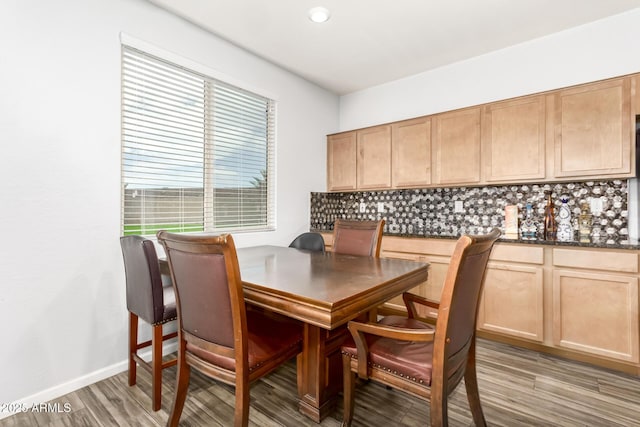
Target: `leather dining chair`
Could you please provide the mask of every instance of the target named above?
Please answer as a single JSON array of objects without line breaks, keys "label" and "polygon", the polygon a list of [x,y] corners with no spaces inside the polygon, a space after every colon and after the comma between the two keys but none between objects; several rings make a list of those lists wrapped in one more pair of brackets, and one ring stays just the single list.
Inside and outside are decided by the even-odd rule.
[{"label": "leather dining chair", "polygon": [[[344,380],[344,411],[343,426],[350,426],[353,418],[356,377],[373,380],[430,401],[430,426],[448,426],[447,399],[463,378],[475,426],[485,426],[486,422],[482,411],[477,382],[475,349],[476,343],[476,322],[479,300],[482,293],[486,265],[493,245],[500,235],[500,230],[494,229],[488,234],[480,236],[464,235],[458,239],[446,276],[440,302],[436,303],[410,293],[403,293],[403,299],[407,307],[408,317],[393,315],[385,317],[376,323],[349,322],[348,327],[352,337],[343,343],[342,351]],[[434,325],[417,317],[416,303],[439,309]]]},{"label": "leather dining chair", "polygon": [[[154,411],[160,410],[161,404],[162,369],[175,365],[177,360],[173,358],[163,362],[163,342],[177,336],[177,332],[163,334],[163,325],[177,318],[174,292],[169,275],[161,274],[154,242],[141,236],[136,235],[122,236],[120,241],[125,267],[127,308],[129,312],[129,365],[128,378],[130,386],[136,385],[137,376],[137,365],[149,370],[152,378],[152,406]],[[152,336],[150,341],[138,343],[138,322],[139,318],[152,326]],[[152,346],[152,355],[150,364],[138,355],[138,350]]]},{"label": "leather dining chair", "polygon": [[385,220],[373,221],[364,221],[336,219],[334,223],[332,252],[353,255],[379,257],[383,231]]},{"label": "leather dining chair", "polygon": [[313,232],[305,232],[296,237],[290,244],[289,247],[293,248],[309,250],[314,251],[325,252],[325,243],[323,238],[321,234]]},{"label": "leather dining chair", "polygon": [[232,236],[228,234],[218,236],[175,234],[161,231],[156,235],[165,249],[176,293],[179,334],[177,380],[173,405],[167,426],[177,426],[182,413],[189,385],[191,367],[208,376],[235,387],[235,403],[234,426],[247,426],[249,411],[249,384],[266,375],[293,357],[301,353],[303,336],[301,323],[274,313],[246,309],[236,250]]},{"label": "leather dining chair", "polygon": [[[379,257],[385,220],[373,221],[367,221],[336,219],[334,223],[332,252],[337,253],[350,255]],[[378,308],[373,308],[359,317],[358,320],[363,320],[367,318],[374,321],[377,317]]]}]

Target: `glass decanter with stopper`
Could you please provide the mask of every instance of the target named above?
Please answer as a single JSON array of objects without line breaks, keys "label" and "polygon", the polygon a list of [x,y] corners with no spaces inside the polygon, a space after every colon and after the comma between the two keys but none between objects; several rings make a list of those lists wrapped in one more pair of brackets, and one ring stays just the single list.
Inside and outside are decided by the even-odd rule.
[{"label": "glass decanter with stopper", "polygon": [[537,240],[538,227],[533,218],[532,206],[529,202],[526,207],[525,217],[521,225],[521,239],[526,240]]},{"label": "glass decanter with stopper", "polygon": [[571,211],[568,205],[568,199],[565,195],[561,199],[562,204],[559,209],[558,215],[557,228],[557,234],[556,236],[558,241],[572,241],[574,237],[574,230],[571,221]]},{"label": "glass decanter with stopper", "polygon": [[579,228],[579,241],[582,243],[589,243],[591,239],[590,237],[591,233],[592,221],[592,214],[591,216],[588,203],[584,202],[581,206],[581,212],[579,216],[578,226]]}]

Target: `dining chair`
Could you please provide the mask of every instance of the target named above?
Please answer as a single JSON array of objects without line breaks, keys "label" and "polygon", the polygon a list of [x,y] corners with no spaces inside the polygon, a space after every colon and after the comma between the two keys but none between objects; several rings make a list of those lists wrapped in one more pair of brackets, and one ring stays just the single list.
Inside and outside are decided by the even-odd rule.
[{"label": "dining chair", "polygon": [[266,375],[293,357],[301,353],[303,336],[301,322],[270,312],[246,309],[236,250],[232,236],[227,234],[217,236],[178,234],[161,231],[157,233],[158,240],[164,246],[176,294],[178,321],[178,363],[176,389],[168,426],[177,426],[182,413],[189,385],[191,367],[208,376],[235,387],[235,403],[234,426],[247,426],[249,411],[249,384]]},{"label": "dining chair", "polygon": [[365,221],[336,219],[334,223],[332,252],[351,255],[370,256],[379,257],[383,231],[385,220],[373,221]]},{"label": "dining chair", "polygon": [[288,246],[292,248],[303,249],[314,251],[325,252],[325,243],[323,238],[320,233],[312,232],[305,232],[296,237]]},{"label": "dining chair", "polygon": [[[342,345],[344,384],[344,399],[343,426],[350,426],[353,418],[356,377],[373,380],[430,401],[430,426],[448,426],[447,402],[449,394],[453,392],[463,377],[475,426],[486,426],[486,421],[481,407],[476,372],[476,323],[479,299],[482,293],[486,265],[493,245],[500,235],[499,229],[493,229],[489,234],[478,236],[464,235],[458,239],[448,269],[439,304],[411,293],[404,293],[403,297],[408,313],[407,317],[395,315],[385,317],[376,323],[349,322],[348,326],[351,336]],[[426,319],[417,317],[417,303],[438,309],[434,327]]]},{"label": "dining chair", "polygon": [[[120,237],[120,242],[124,261],[126,285],[126,300],[129,313],[129,365],[128,376],[129,386],[135,385],[137,378],[137,364],[150,371],[152,382],[152,407],[154,411],[160,410],[161,404],[162,370],[176,364],[177,359],[174,357],[163,362],[163,342],[177,336],[177,332],[163,334],[163,324],[177,319],[175,297],[169,274],[161,274],[154,242],[141,236],[135,235],[129,235]],[[152,329],[152,335],[151,340],[138,343],[138,322],[139,318],[151,325]],[[152,347],[151,363],[146,362],[137,351],[150,346]]]}]

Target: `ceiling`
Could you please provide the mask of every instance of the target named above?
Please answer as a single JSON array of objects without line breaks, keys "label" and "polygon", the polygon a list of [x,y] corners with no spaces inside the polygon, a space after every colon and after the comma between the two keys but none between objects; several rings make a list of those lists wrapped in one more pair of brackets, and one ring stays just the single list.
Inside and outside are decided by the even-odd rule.
[{"label": "ceiling", "polygon": [[[340,95],[349,93],[511,46],[640,7],[640,0],[311,0],[148,0],[155,4],[209,31],[226,40]],[[308,9],[320,5],[330,10],[331,19],[321,25],[308,20]]]}]

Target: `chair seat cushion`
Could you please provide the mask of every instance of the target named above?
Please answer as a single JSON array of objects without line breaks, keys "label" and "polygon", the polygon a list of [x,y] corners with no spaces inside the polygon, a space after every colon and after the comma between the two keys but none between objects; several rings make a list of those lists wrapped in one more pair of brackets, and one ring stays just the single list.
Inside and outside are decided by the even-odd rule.
[{"label": "chair seat cushion", "polygon": [[[370,367],[383,370],[391,374],[429,386],[431,383],[433,342],[414,342],[402,341],[365,334],[366,339],[369,350],[369,361]],[[387,316],[380,320],[377,324],[412,329],[433,329],[433,326],[417,320],[399,316]],[[354,359],[358,358],[354,339],[350,337],[342,344],[342,353],[348,355]]]},{"label": "chair seat cushion", "polygon": [[[291,352],[295,349],[301,350],[303,335],[301,323],[292,319],[274,313],[255,310],[247,310],[248,348],[248,364],[250,373],[265,363]],[[187,343],[187,351],[191,352],[209,362],[231,371],[235,371],[236,364],[235,359],[207,351],[199,347]]]}]

